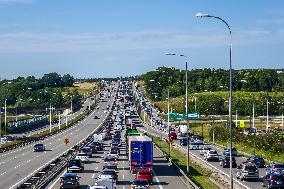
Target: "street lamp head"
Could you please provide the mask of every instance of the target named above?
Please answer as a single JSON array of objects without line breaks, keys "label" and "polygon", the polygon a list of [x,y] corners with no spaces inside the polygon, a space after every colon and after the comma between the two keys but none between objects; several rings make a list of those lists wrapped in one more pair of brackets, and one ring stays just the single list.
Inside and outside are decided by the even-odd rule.
[{"label": "street lamp head", "polygon": [[199,17],[209,17],[209,14],[198,12],[200,13],[198,13],[194,16]]},{"label": "street lamp head", "polygon": [[178,56],[185,57],[186,57],[186,55],[181,54]]},{"label": "street lamp head", "polygon": [[165,55],[177,55],[174,53],[165,53]]}]

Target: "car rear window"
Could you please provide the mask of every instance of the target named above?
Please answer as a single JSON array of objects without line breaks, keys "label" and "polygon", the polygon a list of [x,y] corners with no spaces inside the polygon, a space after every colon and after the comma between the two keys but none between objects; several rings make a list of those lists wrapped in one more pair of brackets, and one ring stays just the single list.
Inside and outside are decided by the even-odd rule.
[{"label": "car rear window", "polygon": [[274,168],[284,168],[284,164],[276,164],[275,163]]}]

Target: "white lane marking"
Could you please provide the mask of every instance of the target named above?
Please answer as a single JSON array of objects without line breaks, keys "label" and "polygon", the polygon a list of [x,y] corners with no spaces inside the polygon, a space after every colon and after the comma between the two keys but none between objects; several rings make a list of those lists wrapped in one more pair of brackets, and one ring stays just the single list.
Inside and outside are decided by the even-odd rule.
[{"label": "white lane marking", "polygon": [[124,173],[123,175],[123,180],[124,178]]},{"label": "white lane marking", "polygon": [[94,179],[95,175],[94,173],[91,178]]}]

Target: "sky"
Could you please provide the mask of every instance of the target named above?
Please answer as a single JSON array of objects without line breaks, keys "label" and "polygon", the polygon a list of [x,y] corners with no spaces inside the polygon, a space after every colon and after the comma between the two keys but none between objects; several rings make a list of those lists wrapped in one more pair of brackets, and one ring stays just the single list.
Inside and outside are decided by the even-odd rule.
[{"label": "sky", "polygon": [[[39,77],[46,73],[55,72],[62,74],[70,74],[77,78],[130,76],[142,74],[161,66],[176,67],[184,70],[186,60],[189,64],[189,69],[206,68],[229,68],[229,46],[230,42],[229,33],[225,24],[214,18],[195,18],[196,13],[201,12],[220,17],[227,21],[232,30],[233,44],[232,64],[234,69],[256,68],[273,68],[280,69],[284,68],[284,1],[280,0],[163,0],[0,0],[0,79],[11,79],[16,77],[33,75]],[[185,54],[188,60],[178,56],[164,56],[165,53]]]}]

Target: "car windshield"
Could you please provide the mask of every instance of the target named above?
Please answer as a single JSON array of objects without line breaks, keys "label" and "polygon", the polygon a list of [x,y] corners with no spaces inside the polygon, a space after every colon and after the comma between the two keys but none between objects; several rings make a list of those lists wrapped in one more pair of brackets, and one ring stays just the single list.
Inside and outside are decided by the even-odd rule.
[{"label": "car windshield", "polygon": [[76,180],[76,177],[72,176],[66,176],[62,178],[67,181],[71,181]]},{"label": "car windshield", "polygon": [[139,175],[151,175],[151,173],[149,172],[139,172]]},{"label": "car windshield", "polygon": [[280,169],[284,169],[284,164],[276,164],[275,163],[274,168]]},{"label": "car windshield", "polygon": [[210,154],[217,154],[217,152],[215,151],[210,151]]},{"label": "car windshield", "polygon": [[147,185],[148,185],[148,181],[146,180],[134,180],[133,183],[135,185],[144,185],[142,186]]},{"label": "car windshield", "polygon": [[256,171],[257,169],[257,167],[255,166],[247,166],[246,165],[245,170],[250,171]]}]

